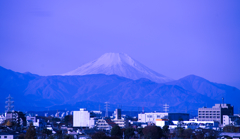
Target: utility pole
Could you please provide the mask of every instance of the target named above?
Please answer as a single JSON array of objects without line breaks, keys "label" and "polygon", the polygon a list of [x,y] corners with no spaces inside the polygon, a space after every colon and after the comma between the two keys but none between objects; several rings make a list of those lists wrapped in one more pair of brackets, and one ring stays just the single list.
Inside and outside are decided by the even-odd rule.
[{"label": "utility pole", "polygon": [[105,102],[106,111],[105,112],[105,117],[108,117],[108,114],[109,102]]}]

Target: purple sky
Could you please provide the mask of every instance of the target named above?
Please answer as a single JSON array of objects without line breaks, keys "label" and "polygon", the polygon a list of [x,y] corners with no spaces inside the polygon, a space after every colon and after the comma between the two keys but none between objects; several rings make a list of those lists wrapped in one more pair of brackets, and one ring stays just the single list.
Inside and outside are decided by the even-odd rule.
[{"label": "purple sky", "polygon": [[162,74],[170,77],[174,79],[178,79],[190,74],[194,74],[205,78],[211,81],[231,85],[240,88],[240,0],[234,0],[229,1],[223,0],[211,0],[185,1],[174,0],[168,1],[152,0],[105,0],[101,1],[97,0],[85,1],[80,0],[74,1],[52,1],[46,0],[36,1],[30,0],[28,1],[0,0],[0,66],[20,72],[29,72],[41,75],[48,75],[65,73],[99,57],[106,52],[122,52],[127,54],[152,69]]}]

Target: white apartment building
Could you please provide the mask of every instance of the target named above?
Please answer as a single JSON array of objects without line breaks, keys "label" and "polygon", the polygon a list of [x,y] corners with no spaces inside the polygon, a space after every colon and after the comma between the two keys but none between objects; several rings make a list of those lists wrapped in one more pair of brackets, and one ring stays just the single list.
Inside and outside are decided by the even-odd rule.
[{"label": "white apartment building", "polygon": [[83,108],[81,108],[80,111],[73,111],[73,127],[86,127],[93,128],[95,124],[95,122],[94,118],[90,118],[90,112]]}]

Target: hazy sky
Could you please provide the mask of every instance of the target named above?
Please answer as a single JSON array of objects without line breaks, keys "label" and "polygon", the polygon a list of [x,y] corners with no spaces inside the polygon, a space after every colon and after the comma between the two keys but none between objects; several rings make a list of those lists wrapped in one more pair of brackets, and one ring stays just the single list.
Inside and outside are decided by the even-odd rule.
[{"label": "hazy sky", "polygon": [[36,1],[30,0],[28,1],[0,0],[0,66],[20,72],[29,72],[41,75],[48,75],[65,73],[99,57],[106,52],[122,52],[127,54],[152,69],[162,74],[170,77],[174,79],[178,79],[190,74],[194,74],[205,78],[211,81],[231,85],[240,88],[240,0],[188,0],[172,0],[170,1],[162,0],[94,0],[89,1],[83,0],[71,1],[62,0],[52,1],[46,0]]}]

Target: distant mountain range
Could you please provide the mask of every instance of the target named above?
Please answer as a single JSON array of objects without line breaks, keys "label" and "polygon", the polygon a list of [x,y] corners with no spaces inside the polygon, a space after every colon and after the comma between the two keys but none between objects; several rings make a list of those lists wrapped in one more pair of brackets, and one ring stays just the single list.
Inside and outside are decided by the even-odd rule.
[{"label": "distant mountain range", "polygon": [[86,107],[89,109],[98,109],[100,105],[102,110],[104,102],[108,101],[112,109],[120,105],[125,110],[139,110],[143,107],[148,110],[152,110],[161,111],[164,103],[170,104],[170,111],[179,112],[187,112],[191,111],[196,114],[197,108],[205,106],[211,107],[215,103],[221,103],[222,97],[224,97],[226,102],[230,103],[236,107],[240,108],[240,90],[230,86],[211,82],[203,78],[193,75],[187,76],[178,80],[162,83],[157,83],[145,78],[135,80],[115,75],[96,74],[86,75],[67,75],[63,76],[59,75],[55,76],[41,76],[29,73],[19,73],[0,67],[0,90],[1,94],[0,101],[0,111],[3,112],[6,98],[9,94],[14,98],[15,104],[15,110],[30,110],[63,109],[74,109],[76,110],[81,107]]}]

